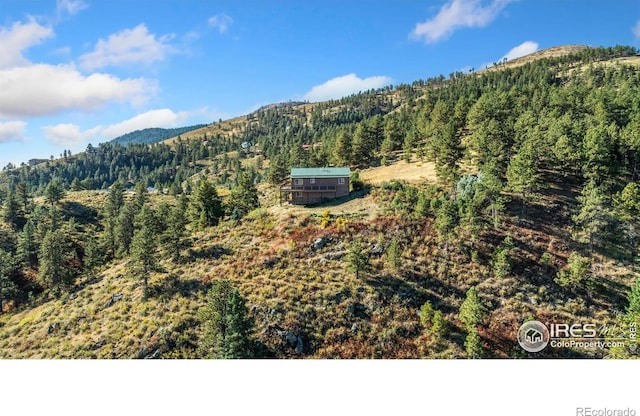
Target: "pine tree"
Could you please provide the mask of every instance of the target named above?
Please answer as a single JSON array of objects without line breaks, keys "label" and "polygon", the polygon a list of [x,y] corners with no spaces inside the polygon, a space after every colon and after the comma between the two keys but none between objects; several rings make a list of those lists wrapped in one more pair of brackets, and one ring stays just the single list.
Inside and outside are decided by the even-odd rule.
[{"label": "pine tree", "polygon": [[186,212],[188,205],[188,201],[186,196],[182,195],[178,202],[170,211],[168,218],[168,225],[164,235],[164,240],[167,245],[167,251],[171,259],[177,263],[180,259],[180,254],[182,250],[186,248],[188,244],[185,237],[188,220],[186,216]]},{"label": "pine tree", "polygon": [[129,269],[134,276],[142,279],[145,289],[148,287],[148,280],[150,272],[154,270],[157,266],[158,262],[156,250],[157,244],[156,239],[156,235],[153,231],[153,213],[150,208],[144,206],[136,218],[136,222],[139,226],[134,233],[130,249],[130,258]]},{"label": "pine tree", "polygon": [[75,279],[75,273],[69,264],[71,260],[69,253],[70,244],[65,235],[59,231],[47,231],[41,243],[38,255],[39,262],[38,279],[44,286],[58,289],[72,285]]},{"label": "pine tree", "polygon": [[270,159],[270,162],[267,176],[270,184],[277,186],[281,184],[289,175],[286,159],[282,154],[278,154]]},{"label": "pine tree", "polygon": [[117,220],[117,224],[115,230],[115,235],[118,247],[118,250],[121,256],[126,256],[129,252],[135,229],[134,225],[135,217],[138,211],[137,203],[128,201],[120,211]]},{"label": "pine tree", "polygon": [[472,286],[466,293],[466,297],[459,310],[459,319],[464,324],[467,331],[471,331],[473,329],[481,322],[485,315],[485,311],[479,298],[476,287]]},{"label": "pine tree", "polygon": [[229,199],[229,206],[230,210],[237,210],[238,215],[242,217],[249,213],[252,210],[260,206],[258,197],[258,193],[251,174],[247,172],[241,172],[238,177],[237,184],[232,190]]},{"label": "pine tree", "polygon": [[22,223],[24,219],[20,212],[20,208],[15,193],[10,190],[4,202],[3,217],[5,222],[12,225],[15,229],[20,229]]},{"label": "pine tree", "polygon": [[467,335],[464,343],[467,354],[469,358],[480,358],[484,355],[484,351],[481,339],[479,335],[476,327],[470,329]]},{"label": "pine tree", "polygon": [[360,272],[367,270],[369,266],[369,259],[368,254],[364,252],[364,248],[360,240],[355,240],[352,244],[349,249],[347,256],[348,266],[347,265],[348,270],[355,272],[356,278],[360,278],[359,277]]},{"label": "pine tree", "polygon": [[235,358],[249,358],[253,355],[249,336],[253,326],[243,299],[237,289],[233,287],[230,281],[226,280],[215,280],[207,295],[207,305],[199,312],[199,318],[203,324],[203,336],[199,349],[206,358],[230,359]]},{"label": "pine tree", "polygon": [[63,185],[62,181],[58,178],[53,178],[49,183],[45,189],[44,193],[45,201],[52,206],[56,205],[59,202],[65,197],[66,192]]},{"label": "pine tree", "polygon": [[540,179],[540,175],[536,164],[534,152],[531,144],[527,142],[523,145],[515,156],[511,160],[506,171],[507,183],[507,187],[513,191],[521,194],[523,203],[522,212],[525,216],[529,195],[536,190],[539,185]]},{"label": "pine tree", "polygon": [[[582,188],[581,195],[576,198],[580,204],[580,212],[572,217],[577,229],[586,235],[586,240],[589,244],[589,249],[592,253],[594,248],[600,239],[604,231],[611,221],[608,199],[601,187],[597,186],[595,180],[591,180]],[[578,237],[578,241],[586,241],[579,232]]]},{"label": "pine tree", "polygon": [[351,135],[344,129],[339,131],[336,142],[333,154],[336,164],[340,166],[347,166],[351,164],[352,158],[352,150]]},{"label": "pine tree", "polygon": [[87,272],[91,272],[103,263],[103,254],[100,246],[94,237],[89,236],[86,241],[85,246],[85,254],[83,259],[84,271]]},{"label": "pine tree", "polygon": [[121,181],[117,181],[109,188],[108,197],[106,205],[106,217],[116,218],[119,214],[120,210],[124,204],[124,187]]},{"label": "pine tree", "polygon": [[23,230],[18,234],[17,249],[17,256],[18,260],[24,263],[28,266],[32,268],[36,266],[37,262],[38,245],[37,244],[35,234],[36,230],[32,219],[29,219],[23,228]]},{"label": "pine tree", "polygon": [[199,228],[204,228],[217,225],[224,214],[221,200],[214,185],[205,179],[201,179],[196,188],[190,204],[190,212],[192,220],[196,223]]},{"label": "pine tree", "polygon": [[393,270],[399,271],[402,266],[402,253],[400,245],[397,239],[393,238],[387,250],[387,263]]},{"label": "pine tree", "polygon": [[11,276],[15,269],[15,263],[11,255],[0,248],[0,314],[4,313],[3,312],[4,301],[8,300],[17,294],[17,287],[11,279]]},{"label": "pine tree", "polygon": [[635,261],[636,253],[636,242],[640,220],[640,186],[633,182],[629,182],[622,191],[616,194],[614,198],[614,204],[616,213],[621,222],[625,225],[625,231],[629,244],[630,258]]},{"label": "pine tree", "polygon": [[352,160],[353,164],[362,166],[369,165],[375,149],[374,139],[372,133],[362,121],[356,128],[353,136],[352,145]]}]

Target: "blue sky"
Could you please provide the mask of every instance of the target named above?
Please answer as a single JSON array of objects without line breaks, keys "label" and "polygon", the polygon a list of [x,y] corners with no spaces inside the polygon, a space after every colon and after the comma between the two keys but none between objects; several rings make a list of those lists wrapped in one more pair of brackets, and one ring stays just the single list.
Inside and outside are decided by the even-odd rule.
[{"label": "blue sky", "polygon": [[320,101],[386,85],[404,83],[461,70],[476,69],[507,56],[511,58],[548,47],[566,44],[600,46],[629,45],[640,47],[640,2],[629,0],[604,1],[588,0],[442,0],[438,1],[274,0],[209,1],[173,0],[33,0],[3,0],[0,9],[0,166],[25,162],[30,158],[58,157],[64,148],[76,152],[131,131],[148,127],[174,127],[209,122],[245,114],[265,104],[291,100]]}]

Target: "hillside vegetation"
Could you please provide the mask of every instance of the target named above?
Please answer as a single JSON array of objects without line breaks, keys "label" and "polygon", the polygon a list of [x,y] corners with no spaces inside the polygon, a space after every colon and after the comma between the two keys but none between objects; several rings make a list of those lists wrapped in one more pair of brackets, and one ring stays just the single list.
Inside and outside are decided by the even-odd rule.
[{"label": "hillside vegetation", "polygon": [[[0,358],[413,358],[638,357],[631,349],[548,348],[537,354],[524,352],[515,340],[518,327],[527,320],[606,324],[627,332],[640,321],[638,235],[640,224],[640,72],[635,48],[619,46],[612,48],[565,48],[472,74],[457,73],[316,104],[288,103],[268,106],[246,116],[216,123],[152,145],[104,143],[34,167],[7,169],[0,176]],[[353,191],[350,197],[311,208],[279,203],[279,185],[287,180],[290,167],[351,166]]]}]

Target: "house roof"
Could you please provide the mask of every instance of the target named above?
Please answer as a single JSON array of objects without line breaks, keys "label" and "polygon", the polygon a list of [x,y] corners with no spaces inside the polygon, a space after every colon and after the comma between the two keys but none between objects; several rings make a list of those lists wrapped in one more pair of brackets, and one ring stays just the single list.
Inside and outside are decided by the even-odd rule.
[{"label": "house roof", "polygon": [[291,178],[321,178],[344,177],[350,177],[350,171],[349,167],[323,167],[319,168],[291,168]]}]

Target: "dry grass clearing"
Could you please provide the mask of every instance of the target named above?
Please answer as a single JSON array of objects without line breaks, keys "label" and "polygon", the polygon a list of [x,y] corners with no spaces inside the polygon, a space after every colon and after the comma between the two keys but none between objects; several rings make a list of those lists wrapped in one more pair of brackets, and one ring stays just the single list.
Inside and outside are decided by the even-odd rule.
[{"label": "dry grass clearing", "polygon": [[371,168],[360,171],[360,178],[364,181],[373,185],[379,185],[385,182],[389,182],[393,180],[401,180],[409,182],[417,182],[424,181],[437,182],[434,162],[414,162],[408,163],[404,161],[399,161],[389,165]]}]

